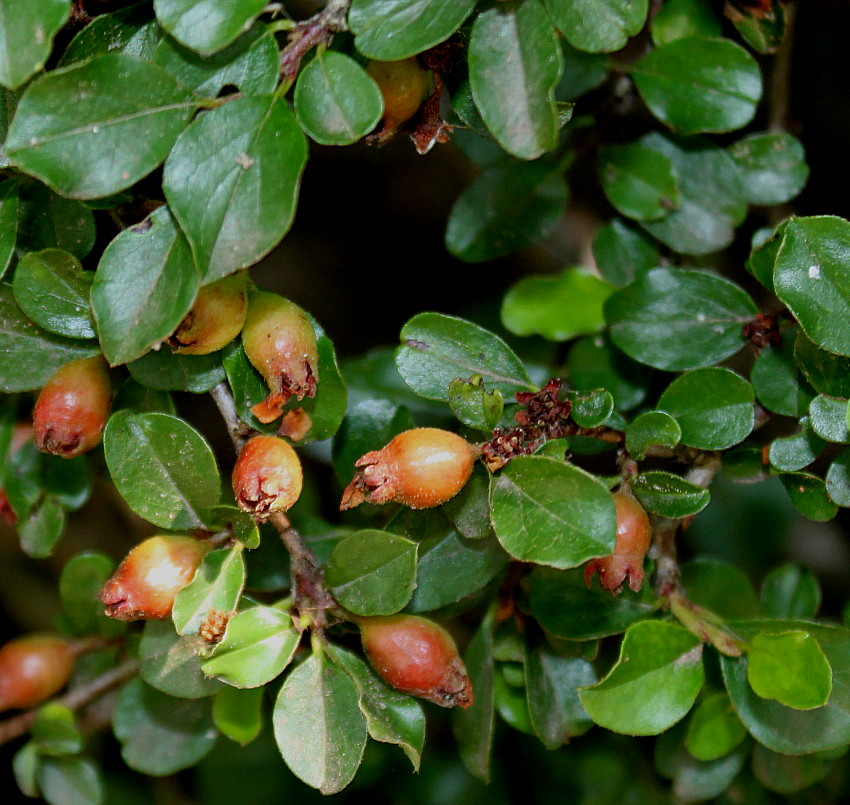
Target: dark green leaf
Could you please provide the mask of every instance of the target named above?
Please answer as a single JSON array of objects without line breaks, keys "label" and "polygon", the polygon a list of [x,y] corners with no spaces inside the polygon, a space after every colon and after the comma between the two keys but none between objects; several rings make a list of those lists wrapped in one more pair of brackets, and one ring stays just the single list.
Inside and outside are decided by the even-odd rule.
[{"label": "dark green leaf", "polygon": [[773,277],[776,256],[781,245],[787,220],[779,224],[775,229],[769,228],[763,228],[756,230],[751,239],[752,251],[745,264],[747,271],[751,274],[766,288],[772,293],[774,292]]},{"label": "dark green leaf", "polygon": [[811,430],[808,417],[803,417],[800,421],[801,429],[800,433],[790,436],[776,439],[770,444],[768,455],[771,465],[784,472],[791,472],[805,468],[815,461],[825,447],[826,442]]},{"label": "dark green leaf", "polygon": [[721,24],[707,0],[668,0],[651,21],[651,29],[653,41],[657,46],[688,36],[717,37],[721,35]]},{"label": "dark green leaf", "polygon": [[824,480],[819,477],[809,473],[797,472],[788,472],[779,476],[782,483],[796,509],[807,518],[819,522],[825,522],[831,520],[838,513],[838,505],[829,498]]},{"label": "dark green leaf", "polygon": [[40,761],[37,772],[38,785],[45,800],[50,805],[100,805],[104,800],[104,785],[99,768],[89,758],[73,757],[52,758],[46,757]]},{"label": "dark green leaf", "polygon": [[809,409],[809,423],[813,431],[819,436],[828,442],[845,444],[850,443],[850,435],[847,422],[847,400],[823,395],[819,395],[812,400]]},{"label": "dark green leaf", "polygon": [[576,424],[583,428],[593,428],[598,427],[609,421],[614,411],[614,403],[613,396],[607,391],[603,389],[598,389],[593,391],[584,392],[574,391],[569,392],[568,398],[572,406],[571,414]]},{"label": "dark green leaf", "polygon": [[846,450],[832,462],[827,472],[825,480],[827,493],[832,500],[840,506],[845,507],[850,507],[850,454]]},{"label": "dark green leaf", "polygon": [[803,332],[798,332],[794,346],[794,356],[799,367],[808,382],[817,391],[828,396],[850,398],[850,358],[832,353],[820,348],[810,341]]},{"label": "dark green leaf", "polygon": [[817,613],[821,602],[821,590],[818,580],[809,569],[794,564],[788,564],[777,568],[767,575],[762,583],[761,594],[762,605],[767,616],[778,619],[813,619]]},{"label": "dark green leaf", "polygon": [[492,521],[499,540],[507,552],[516,559],[563,568],[576,567],[589,559],[607,555],[614,549],[616,521],[613,499],[605,486],[595,477],[578,468],[553,459],[539,456],[519,456],[493,477],[491,484],[491,498]]},{"label": "dark green leaf", "polygon": [[104,432],[104,449],[111,477],[121,495],[136,513],[158,526],[171,529],[204,527],[210,509],[219,502],[220,482],[214,455],[203,437],[181,419],[163,413],[136,414],[124,409],[113,414]]},{"label": "dark green leaf", "polygon": [[582,338],[575,343],[570,351],[567,366],[571,387],[578,390],[605,389],[613,395],[615,407],[619,410],[628,410],[643,402],[652,373],[639,364],[631,360],[605,338],[600,336]]},{"label": "dark green leaf", "polygon": [[629,285],[615,292],[605,304],[605,316],[611,328],[611,337],[615,344],[628,355],[641,363],[667,370],[691,369],[716,363],[737,352],[744,344],[740,327],[755,316],[756,308],[750,297],[737,285],[719,276],[702,271],[659,268],[644,273]]},{"label": "dark green leaf", "polygon": [[262,12],[266,5],[265,0],[154,0],[154,9],[161,26],[184,45],[204,55],[209,55],[224,48],[250,27],[256,16]]},{"label": "dark green leaf", "polygon": [[556,99],[560,101],[572,101],[598,86],[605,80],[610,66],[609,60],[605,55],[585,52],[573,47],[566,39],[562,39],[561,46],[563,57],[563,69],[560,81],[555,93]]},{"label": "dark green leaf", "polygon": [[213,698],[213,719],[218,730],[232,740],[244,745],[251,742],[259,735],[263,725],[263,704],[264,692],[263,688],[241,689],[225,686]]},{"label": "dark green leaf", "polygon": [[659,256],[657,245],[649,236],[639,230],[633,228],[619,218],[615,218],[600,228],[593,243],[593,255],[600,273],[604,279],[617,286],[627,285],[638,276],[658,264]]},{"label": "dark green leaf", "polygon": [[846,753],[847,748],[843,747],[809,755],[797,756],[775,753],[760,745],[756,745],[753,752],[752,765],[754,775],[768,790],[787,795],[792,795],[828,776],[836,764],[835,761]]},{"label": "dark green leaf", "polygon": [[170,414],[176,414],[175,406],[170,394],[152,389],[142,385],[130,377],[118,388],[113,402],[113,411],[126,408],[138,413],[147,413],[158,412]]},{"label": "dark green leaf", "polygon": [[554,103],[554,90],[560,78],[563,58],[556,34],[540,0],[525,0],[521,3],[511,2],[485,8],[475,19],[469,46],[469,77],[475,103],[490,132],[507,152],[521,159],[535,159],[556,146],[559,126],[558,113]]},{"label": "dark green leaf", "polygon": [[648,5],[647,0],[546,0],[547,7],[555,24],[573,46],[583,51],[596,52],[611,52],[621,49],[630,37],[638,33],[642,28],[647,15]]},{"label": "dark green leaf", "polygon": [[701,557],[683,564],[681,568],[681,580],[690,601],[725,619],[736,619],[760,616],[761,612],[759,602],[752,584],[746,575],[738,566],[707,557]]},{"label": "dark green leaf", "polygon": [[637,144],[618,146],[607,146],[600,150],[598,167],[603,189],[612,205],[624,216],[640,220],[651,220],[663,217],[679,205],[679,194],[678,179],[672,161],[666,156],[656,151]]},{"label": "dark green leaf", "polygon": [[141,385],[159,391],[185,391],[195,393],[204,393],[209,391],[225,379],[225,371],[221,364],[221,354],[216,352],[209,355],[199,356],[174,354],[168,347],[157,350],[153,350],[127,365],[132,377]]},{"label": "dark green leaf", "polygon": [[701,761],[708,762],[721,758],[734,749],[746,736],[746,728],[737,716],[727,694],[723,692],[718,692],[707,697],[696,707],[688,724],[685,746],[692,756]]},{"label": "dark green leaf", "polygon": [[18,214],[19,206],[18,183],[14,181],[5,181],[0,184],[0,276],[1,278],[9,266],[14,252],[18,234]]},{"label": "dark green leaf", "polygon": [[[483,539],[492,533],[490,518],[489,495],[489,472],[480,464],[475,467],[471,476],[462,490],[443,507],[443,512],[451,521],[462,536],[468,539]],[[422,555],[420,548],[420,560]]]},{"label": "dark green leaf", "polygon": [[626,431],[626,448],[633,457],[640,459],[649,448],[656,445],[675,447],[681,439],[682,432],[678,422],[670,415],[660,411],[648,411],[641,414],[630,423]]},{"label": "dark green leaf", "polygon": [[20,186],[20,202],[17,228],[18,232],[16,251],[22,257],[26,252],[57,248],[65,250],[79,259],[86,257],[95,245],[96,227],[92,211],[83,204],[56,194],[42,183],[33,181]]},{"label": "dark green leaf", "polygon": [[233,536],[249,550],[256,549],[260,544],[260,532],[258,523],[246,512],[232,505],[215,506],[212,513],[213,519],[213,526],[217,528],[221,527],[232,532]]},{"label": "dark green leaf", "polygon": [[784,335],[781,347],[769,346],[758,355],[752,369],[750,378],[759,401],[768,410],[782,415],[798,417],[807,412],[812,397],[800,374],[795,354],[793,332]]},{"label": "dark green leaf", "polygon": [[112,13],[98,15],[75,36],[60,60],[60,66],[64,67],[74,62],[86,60],[94,56],[115,52],[138,57],[147,60],[151,60],[155,48],[163,33],[156,21],[150,18],[150,9],[148,4],[140,2]]},{"label": "dark green leaf", "polygon": [[7,473],[4,482],[7,495],[20,518],[34,505],[42,501],[43,496],[53,497],[69,510],[79,509],[89,498],[91,491],[91,480],[86,456],[67,459],[39,452],[30,440],[14,454],[6,467]]},{"label": "dark green leaf", "polygon": [[41,179],[62,195],[83,199],[109,196],[134,184],[163,161],[190,117],[194,104],[189,95],[162,68],[129,56],[109,54],[47,74],[30,85],[21,99],[6,142],[6,152],[13,163],[28,173]]},{"label": "dark green leaf", "polygon": [[752,134],[731,146],[729,151],[742,173],[747,200],[752,204],[773,205],[785,203],[795,197],[805,185],[809,173],[802,144],[794,137],[787,133],[769,134]]},{"label": "dark green leaf", "polygon": [[27,3],[22,5],[14,0],[0,0],[0,50],[2,54],[0,61],[0,84],[11,89],[19,87],[31,76],[43,67],[51,52],[54,36],[67,20],[71,5],[70,0],[41,0],[37,3]]},{"label": "dark green leaf", "polygon": [[633,492],[647,511],[658,516],[673,519],[679,519],[695,515],[709,504],[710,498],[709,491],[687,481],[681,477],[668,472],[658,471],[650,471],[639,474],[633,481]]},{"label": "dark green leaf", "polygon": [[139,647],[140,673],[145,682],[162,692],[179,698],[196,699],[214,694],[222,687],[220,683],[205,676],[199,665],[198,652],[203,645],[201,639],[182,637],[177,634],[171,620],[146,622]]},{"label": "dark green leaf", "polygon": [[195,635],[207,617],[214,613],[229,613],[235,610],[245,583],[246,572],[243,555],[243,547],[240,542],[231,548],[214,550],[205,556],[192,581],[175,595],[172,617],[177,632],[182,635]]},{"label": "dark green leaf", "polygon": [[34,558],[44,558],[50,556],[56,544],[63,535],[67,520],[65,509],[60,501],[52,496],[48,496],[42,500],[19,521],[18,526],[21,547],[26,554]]},{"label": "dark green leaf", "polygon": [[104,614],[102,605],[96,597],[114,570],[114,561],[104,554],[95,552],[83,552],[75,556],[66,563],[62,570],[59,587],[64,616],[74,635],[103,634],[111,637],[124,631],[124,624],[109,618]]},{"label": "dark green leaf", "polygon": [[730,5],[729,17],[741,36],[753,49],[762,54],[773,53],[777,51],[784,38],[786,27],[786,19],[785,4],[779,0],[768,0],[768,6],[748,6],[737,0]]}]

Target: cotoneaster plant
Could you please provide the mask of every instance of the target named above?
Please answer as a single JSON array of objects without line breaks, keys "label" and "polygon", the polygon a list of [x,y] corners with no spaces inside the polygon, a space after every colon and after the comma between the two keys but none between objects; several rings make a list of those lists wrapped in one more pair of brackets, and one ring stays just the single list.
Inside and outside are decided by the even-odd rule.
[{"label": "cotoneaster plant", "polygon": [[[841,46],[806,49],[818,3],[721,0],[328,0],[326,5],[219,0],[0,0],[0,508],[9,639],[0,650],[0,740],[21,793],[57,805],[171,798],[208,805],[311,800],[313,793],[403,802],[749,802],[842,803],[850,798],[847,580],[841,531],[849,504],[850,222],[828,213],[828,199],[796,200],[809,178],[802,138],[818,143],[795,86],[818,102],[842,65],[810,78]],[[393,222],[438,219],[448,210],[442,244]],[[399,330],[398,342],[351,354],[380,325]],[[827,562],[804,564],[814,545],[829,545]],[[342,167],[358,166],[356,194]],[[420,775],[402,773],[402,753]]]}]

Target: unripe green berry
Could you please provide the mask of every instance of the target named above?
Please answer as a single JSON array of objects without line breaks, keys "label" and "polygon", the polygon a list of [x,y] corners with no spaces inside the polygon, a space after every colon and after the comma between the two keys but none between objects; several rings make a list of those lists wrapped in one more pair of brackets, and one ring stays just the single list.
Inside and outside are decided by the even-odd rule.
[{"label": "unripe green berry", "polygon": [[76,360],[60,368],[51,378],[40,392],[33,413],[33,434],[35,443],[39,450],[66,458],[71,458],[86,452],[100,443],[103,431],[111,409],[112,392],[106,360],[100,355]]},{"label": "unripe green berry", "polygon": [[473,692],[471,683],[454,641],[447,631],[431,620],[412,615],[396,615],[386,617],[358,618],[364,650],[377,673],[396,690],[425,699],[444,707],[458,706],[468,709],[473,703]]},{"label": "unripe green berry", "polygon": [[30,708],[40,704],[51,697],[66,685],[73,670],[76,653],[70,641],[57,635],[33,634],[14,639],[0,648],[0,711],[15,708]]},{"label": "unripe green berry", "polygon": [[255,516],[265,517],[276,512],[285,512],[297,501],[302,489],[302,471],[299,458],[291,446],[281,438],[267,435],[258,435],[249,440],[240,451],[232,475],[233,488],[238,507]]},{"label": "unripe green berry", "polygon": [[251,409],[254,414],[262,423],[271,423],[280,416],[284,407],[293,396],[299,399],[315,396],[318,377],[318,346],[314,329],[305,311],[290,301],[276,294],[262,291],[252,295],[242,333],[243,346],[248,359],[264,378],[271,392],[265,400]]},{"label": "unripe green berry", "polygon": [[247,285],[246,272],[242,271],[201,288],[191,309],[167,342],[174,352],[187,355],[206,355],[221,349],[235,339],[241,331],[247,314]]},{"label": "unripe green berry", "polygon": [[176,594],[190,583],[210,546],[190,537],[169,535],[158,535],[145,540],[133,549],[123,560],[111,578],[106,582],[99,595],[108,616],[124,621],[164,619],[170,616]]},{"label": "unripe green berry", "polygon": [[354,465],[359,469],[343,494],[341,510],[352,508],[363,502],[378,504],[397,502],[414,509],[430,508],[444,504],[458,493],[470,478],[478,452],[477,448],[458,435],[446,430],[431,428],[416,428],[399,434],[380,450],[365,454]]}]

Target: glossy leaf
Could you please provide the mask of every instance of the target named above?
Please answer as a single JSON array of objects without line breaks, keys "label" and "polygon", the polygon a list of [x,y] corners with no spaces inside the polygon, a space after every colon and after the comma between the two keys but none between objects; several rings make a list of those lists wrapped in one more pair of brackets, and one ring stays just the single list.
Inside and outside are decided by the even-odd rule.
[{"label": "glossy leaf", "polygon": [[224,48],[250,27],[254,20],[265,8],[265,0],[154,0],[154,7],[158,20],[164,29],[185,46],[204,55],[208,55]]},{"label": "glossy leaf", "polygon": [[805,468],[815,461],[826,445],[825,441],[811,430],[808,417],[804,417],[800,422],[801,426],[800,433],[790,436],[776,439],[770,444],[768,455],[771,465],[784,472],[791,472]]},{"label": "glossy leaf", "polygon": [[813,431],[819,436],[828,442],[845,444],[850,443],[850,432],[848,428],[846,415],[847,409],[847,400],[820,395],[812,400],[809,409],[809,423]]},{"label": "glossy leaf", "polygon": [[761,590],[761,602],[767,616],[778,619],[813,619],[819,610],[821,601],[821,590],[818,580],[811,570],[794,564],[787,564],[773,570],[764,579]]},{"label": "glossy leaf", "polygon": [[681,441],[682,432],[678,422],[671,416],[661,411],[646,411],[638,416],[629,425],[626,431],[626,448],[632,456],[639,459],[650,447],[658,445],[674,448]]},{"label": "glossy leaf", "polygon": [[97,15],[92,21],[78,32],[62,55],[59,65],[63,67],[75,62],[83,61],[95,56],[115,52],[138,57],[148,60],[152,57],[155,48],[164,33],[156,21],[149,16],[150,8],[136,3],[111,13]]},{"label": "glossy leaf", "polygon": [[685,518],[696,514],[708,505],[710,498],[709,491],[689,482],[680,476],[665,471],[650,471],[639,474],[633,481],[632,488],[635,495],[647,511],[658,516],[673,519]]},{"label": "glossy leaf", "polygon": [[492,479],[490,496],[493,524],[498,538],[505,550],[516,559],[561,568],[575,567],[591,558],[605,556],[613,550],[615,538],[615,516],[613,500],[605,486],[593,476],[578,468],[550,458],[535,456],[522,456],[513,460]]},{"label": "glossy leaf", "polygon": [[163,161],[192,113],[194,104],[189,95],[162,68],[129,56],[109,54],[47,74],[30,85],[21,99],[6,142],[6,152],[13,164],[43,181],[62,195],[85,199],[108,196],[129,187],[151,171]]},{"label": "glossy leaf", "polygon": [[685,741],[685,748],[698,760],[707,762],[721,758],[734,749],[745,737],[746,729],[736,714],[727,694],[722,691],[706,698],[696,707],[688,724],[688,729]]},{"label": "glossy leaf", "polygon": [[614,285],[619,286],[627,285],[638,276],[658,264],[659,258],[658,247],[648,235],[637,229],[633,228],[622,219],[614,218],[600,228],[593,242],[593,255],[599,271],[603,278]]},{"label": "glossy leaf", "polygon": [[236,544],[232,548],[213,550],[205,556],[192,581],[175,595],[172,617],[177,632],[182,635],[195,635],[208,616],[214,613],[229,613],[235,611],[245,582],[245,569],[242,544]]},{"label": "glossy leaf", "polygon": [[14,0],[0,0],[0,84],[11,89],[19,87],[45,64],[52,50],[54,36],[65,23],[69,15],[71,4],[70,0],[42,0],[37,3],[20,4]]},{"label": "glossy leaf", "polygon": [[473,469],[473,473],[462,490],[444,506],[442,510],[462,536],[468,539],[483,539],[492,533],[492,526],[490,522],[489,493],[489,472],[480,464]]},{"label": "glossy leaf", "polygon": [[802,189],[806,182],[809,172],[802,144],[789,133],[770,134],[751,134],[731,146],[729,150],[743,176],[746,198],[751,204],[768,205],[782,204],[794,198]]},{"label": "glossy leaf", "polygon": [[222,366],[220,352],[202,356],[182,355],[173,353],[170,349],[164,348],[157,350],[151,350],[140,358],[128,364],[127,368],[135,381],[147,388],[159,391],[183,391],[195,393],[204,393],[209,391],[225,379],[225,372]]},{"label": "glossy leaf", "polygon": [[[850,357],[834,354],[818,347],[802,332],[798,332],[794,345],[794,357],[805,379],[816,391],[828,396],[850,398]],[[809,392],[810,399],[814,396]]]},{"label": "glossy leaf", "polygon": [[264,692],[263,688],[242,689],[225,686],[213,698],[213,719],[218,730],[232,740],[244,745],[251,742],[260,734],[263,724],[263,698]]},{"label": "glossy leaf", "polygon": [[64,533],[67,521],[66,511],[61,502],[53,496],[46,496],[27,512],[26,517],[21,517],[18,526],[18,532],[22,550],[29,556],[35,558],[45,558],[51,555],[55,546]]},{"label": "glossy leaf", "polygon": [[660,46],[674,40],[689,36],[716,37],[721,35],[721,22],[714,13],[708,0],[668,0],[651,21],[652,38],[655,45]]},{"label": "glossy leaf", "polygon": [[136,414],[124,409],[112,415],[104,433],[104,450],[111,477],[122,497],[136,513],[158,526],[171,529],[203,527],[210,509],[219,502],[220,481],[213,452],[201,435],[179,418],[162,413]]},{"label": "glossy leaf", "polygon": [[759,401],[768,410],[782,415],[798,417],[807,412],[812,395],[799,370],[798,362],[795,358],[795,345],[790,333],[784,336],[781,347],[769,346],[758,355],[751,371],[750,378]]},{"label": "glossy leaf", "polygon": [[596,336],[579,339],[571,348],[567,365],[571,387],[578,390],[605,389],[612,395],[616,410],[629,410],[644,400],[652,373],[642,366],[628,357],[610,343],[607,338]]},{"label": "glossy leaf", "polygon": [[825,480],[827,492],[831,500],[843,507],[850,507],[850,455],[845,451],[832,462],[827,472]]},{"label": "glossy leaf", "polygon": [[663,217],[679,205],[678,178],[671,160],[659,152],[636,144],[619,146],[607,146],[600,151],[598,167],[603,189],[611,204],[624,216],[639,220],[651,220]]},{"label": "glossy leaf", "polygon": [[146,622],[139,646],[140,673],[143,680],[159,691],[178,698],[195,699],[215,694],[221,687],[221,683],[209,678],[202,673],[199,663],[198,653],[204,643],[198,638],[182,637],[176,633],[171,620]]},{"label": "glossy leaf", "polygon": [[822,478],[810,473],[798,472],[790,472],[780,475],[780,479],[796,509],[807,518],[819,522],[825,522],[831,520],[838,513],[838,506],[828,495],[825,483]]},{"label": "glossy leaf", "polygon": [[497,390],[488,392],[480,375],[473,375],[467,380],[457,378],[449,385],[448,402],[454,416],[465,425],[489,433],[496,427],[503,413],[504,403],[501,393]]},{"label": "glossy leaf", "polygon": [[750,580],[740,567],[720,560],[706,557],[699,557],[681,565],[681,580],[690,601],[724,619],[736,619],[760,616],[761,612],[758,598]]},{"label": "glossy leaf", "polygon": [[580,50],[592,52],[611,52],[621,49],[626,43],[629,37],[636,35],[642,28],[647,15],[648,5],[647,0],[546,0],[547,8],[555,24],[573,46]]}]

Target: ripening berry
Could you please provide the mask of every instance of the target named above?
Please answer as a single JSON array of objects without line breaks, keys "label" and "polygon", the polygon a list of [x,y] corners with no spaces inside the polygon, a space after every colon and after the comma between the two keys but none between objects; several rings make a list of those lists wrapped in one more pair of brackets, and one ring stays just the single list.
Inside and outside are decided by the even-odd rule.
[{"label": "ripening berry", "polygon": [[72,458],[91,449],[100,443],[103,431],[111,409],[112,392],[107,363],[101,354],[93,357],[75,360],[60,368],[51,378],[40,392],[33,413],[33,433],[35,443],[39,450],[66,458]]},{"label": "ripening berry", "polygon": [[628,492],[619,491],[613,495],[616,506],[617,528],[616,542],[613,553],[609,556],[592,560],[585,566],[584,576],[588,587],[594,574],[598,571],[601,587],[617,594],[628,576],[631,591],[637,592],[641,589],[643,578],[643,562],[651,542],[651,529],[649,519],[641,504]]},{"label": "ripening berry", "polygon": [[158,535],[145,540],[133,549],[123,560],[111,578],[106,582],[99,595],[108,616],[124,621],[164,619],[170,616],[176,594],[191,582],[203,558],[211,547],[190,537],[167,535]]},{"label": "ripening berry", "polygon": [[477,448],[458,435],[448,431],[432,428],[419,428],[402,432],[380,450],[365,454],[354,464],[358,469],[343,495],[340,509],[345,510],[366,502],[377,504],[399,502],[415,510],[443,505],[461,490],[471,475],[478,452]]},{"label": "ripening berry", "polygon": [[264,517],[276,512],[285,512],[294,505],[300,495],[303,481],[300,460],[291,446],[281,438],[267,435],[258,435],[249,440],[241,450],[232,474],[232,483],[237,504],[243,510],[253,515]]},{"label": "ripening berry", "polygon": [[70,641],[58,635],[34,634],[14,639],[0,648],[0,711],[15,708],[29,708],[39,705],[63,688],[67,683],[73,670],[76,653]]},{"label": "ripening berry", "polygon": [[191,309],[167,342],[174,352],[187,355],[206,355],[221,349],[238,336],[242,329],[247,313],[247,285],[246,272],[242,271],[201,288]]},{"label": "ripening berry", "polygon": [[401,692],[420,697],[444,707],[460,706],[465,709],[473,704],[472,685],[453,639],[446,630],[428,619],[411,615],[396,615],[386,617],[358,618],[364,650],[377,673],[390,685]]},{"label": "ripening berry", "polygon": [[398,128],[415,114],[428,94],[429,86],[429,73],[421,68],[415,57],[398,61],[371,61],[366,68],[369,75],[375,80],[382,94],[384,107],[383,125],[378,139],[387,140],[399,129]]},{"label": "ripening berry", "polygon": [[315,396],[318,377],[318,348],[315,332],[305,311],[290,301],[274,293],[257,292],[250,299],[247,316],[242,332],[243,345],[248,359],[264,378],[271,392],[265,400],[252,408],[254,414],[262,423],[271,423],[280,416],[284,407],[293,396],[299,399]]}]

